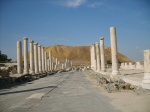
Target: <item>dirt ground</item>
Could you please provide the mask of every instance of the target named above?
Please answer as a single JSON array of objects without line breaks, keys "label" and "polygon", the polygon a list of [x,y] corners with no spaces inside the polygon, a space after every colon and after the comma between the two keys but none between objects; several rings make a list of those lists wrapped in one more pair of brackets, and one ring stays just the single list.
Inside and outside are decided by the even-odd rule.
[{"label": "dirt ground", "polygon": [[88,73],[90,74],[86,74],[88,80],[92,82],[96,88],[100,89],[101,94],[102,94],[108,97],[113,100],[110,103],[114,106],[118,108],[120,110],[124,112],[150,112],[150,92],[149,90],[145,90],[141,88],[137,88],[133,90],[127,90],[115,91],[110,93],[109,94],[103,86],[98,83],[96,77],[94,77],[93,78],[92,73]]}]

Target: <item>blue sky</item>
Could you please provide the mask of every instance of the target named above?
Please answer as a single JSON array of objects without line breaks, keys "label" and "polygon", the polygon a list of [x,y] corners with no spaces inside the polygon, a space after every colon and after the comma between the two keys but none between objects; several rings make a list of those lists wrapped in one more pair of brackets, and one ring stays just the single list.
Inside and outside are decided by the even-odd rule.
[{"label": "blue sky", "polygon": [[118,52],[122,53],[132,59],[132,60],[139,61],[143,60],[143,50],[150,49],[150,0],[1,0],[0,3],[0,50],[14,60],[16,60],[16,41],[22,41],[22,37],[27,37],[31,40],[33,40],[44,46],[49,46],[58,44],[65,45],[75,46],[82,45],[90,45],[98,41],[100,37],[105,37],[105,46],[110,46],[110,27],[115,26],[117,30]]}]

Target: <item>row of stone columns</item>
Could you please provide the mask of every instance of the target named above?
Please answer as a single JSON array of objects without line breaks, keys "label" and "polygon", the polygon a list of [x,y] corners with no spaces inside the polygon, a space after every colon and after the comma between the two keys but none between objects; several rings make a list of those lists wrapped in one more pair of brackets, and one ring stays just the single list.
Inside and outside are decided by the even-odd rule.
[{"label": "row of stone columns", "polygon": [[[104,42],[104,38],[102,38],[104,37],[100,38],[100,42],[98,43],[97,41],[96,44],[92,44],[91,49],[91,67],[92,69],[97,71],[100,72],[106,72],[105,55]],[[118,55],[117,44],[116,29],[115,27],[110,27],[110,34],[111,48],[112,68],[112,73],[111,75],[113,76],[120,75],[118,64],[118,60],[117,53]]]},{"label": "row of stone columns", "polygon": [[[43,47],[37,43],[35,43],[32,39],[30,42],[30,58],[28,61],[28,38],[23,38],[23,40],[24,46],[23,44],[24,50],[24,64],[23,66],[22,55],[22,45],[21,41],[17,41],[17,73],[19,74],[23,74],[25,75],[30,74],[34,75],[35,74],[40,74],[48,72],[54,70],[64,69],[69,67],[70,69],[72,66],[72,62],[66,59],[66,60],[65,64],[61,65],[62,66],[58,68],[59,64],[60,65],[58,60],[56,57],[55,68],[54,67],[54,63],[52,59],[52,51],[49,51],[47,56],[47,52],[43,49],[45,48]],[[29,61],[30,59],[30,64],[28,63]]]},{"label": "row of stone columns", "polygon": [[[100,41],[100,45],[99,45],[98,41],[96,44],[92,44],[91,49],[91,68],[96,71],[100,72],[101,71],[105,72],[106,71],[105,66],[105,61],[104,46],[103,48],[104,42],[104,38],[101,38]],[[116,29],[115,27],[110,27],[110,34],[111,50],[112,67],[111,79],[112,78],[118,78],[118,77],[120,74],[119,69],[118,58],[117,54],[118,54],[117,42]],[[146,89],[150,89],[150,49],[148,50],[144,50],[144,74],[143,80],[141,84],[142,87]],[[141,62],[137,62],[135,67],[132,63],[129,63],[129,65],[131,68],[142,69],[143,67],[140,63]],[[122,62],[121,67],[126,67],[127,69],[127,63],[123,64]],[[100,46],[100,48],[98,47]],[[101,62],[100,60],[101,58]]]},{"label": "row of stone columns", "polygon": [[[23,74],[25,75],[30,74],[35,75],[33,74],[38,74],[45,73],[52,70],[52,67],[50,70],[50,65],[48,70],[47,61],[47,56],[45,50],[44,52],[44,47],[43,47],[37,43],[35,43],[32,39],[30,42],[30,67],[29,69],[28,50],[28,38],[23,38],[24,48],[24,67],[22,64],[22,46],[21,41],[17,41],[17,73],[19,74]],[[52,64],[52,59],[50,64],[51,66]]]}]

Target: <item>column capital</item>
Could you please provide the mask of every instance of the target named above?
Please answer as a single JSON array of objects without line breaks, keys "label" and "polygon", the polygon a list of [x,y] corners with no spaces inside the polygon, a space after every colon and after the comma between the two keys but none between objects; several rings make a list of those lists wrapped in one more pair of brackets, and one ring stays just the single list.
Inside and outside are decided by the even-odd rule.
[{"label": "column capital", "polygon": [[38,45],[38,43],[34,43],[34,45]]},{"label": "column capital", "polygon": [[38,47],[41,47],[41,45],[38,45]]},{"label": "column capital", "polygon": [[104,40],[104,37],[100,37],[100,40]]},{"label": "column capital", "polygon": [[116,27],[110,27],[110,29],[116,29]]},{"label": "column capital", "polygon": [[30,43],[34,43],[34,41],[32,40],[30,40]]},{"label": "column capital", "polygon": [[98,46],[99,44],[99,42],[97,42],[94,44]]},{"label": "column capital", "polygon": [[23,40],[28,40],[28,38],[26,37],[24,37]]}]

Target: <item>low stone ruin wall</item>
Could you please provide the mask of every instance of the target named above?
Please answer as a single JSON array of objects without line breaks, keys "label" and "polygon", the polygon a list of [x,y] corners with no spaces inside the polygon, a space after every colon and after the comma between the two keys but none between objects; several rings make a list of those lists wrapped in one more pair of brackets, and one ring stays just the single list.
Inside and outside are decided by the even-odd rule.
[{"label": "low stone ruin wall", "polygon": [[134,63],[130,62],[128,63],[121,63],[120,69],[121,67],[121,69],[125,69],[129,70],[134,69],[139,70],[137,69],[142,70],[144,69],[144,65],[140,62],[136,62]]}]

